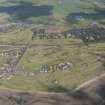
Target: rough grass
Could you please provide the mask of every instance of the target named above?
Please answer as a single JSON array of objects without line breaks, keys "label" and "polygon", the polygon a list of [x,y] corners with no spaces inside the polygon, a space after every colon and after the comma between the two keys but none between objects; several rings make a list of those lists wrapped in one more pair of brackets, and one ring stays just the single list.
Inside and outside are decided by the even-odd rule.
[{"label": "rough grass", "polygon": [[[36,71],[36,73],[34,76],[30,77],[20,76],[16,76],[9,80],[4,80],[0,81],[1,86],[3,86],[7,88],[10,88],[24,90],[43,91],[57,91],[57,90],[60,86],[70,90],[70,89],[74,89],[78,86],[84,82],[93,78],[105,72],[104,69],[104,68],[100,62],[98,61],[98,57],[100,57],[95,54],[99,53],[103,53],[105,49],[105,44],[100,42],[101,43],[93,44],[88,45],[90,46],[85,46],[83,42],[81,40],[77,39],[64,39],[60,40],[35,40],[31,43],[30,47],[27,51],[24,56],[21,60],[18,66],[19,67],[24,67],[22,68],[27,69],[30,71]],[[40,65],[46,64],[50,65],[51,64],[61,63],[63,62],[70,62],[74,65],[73,66],[71,69],[62,71],[58,71],[51,73],[41,73],[36,70],[42,66]],[[59,84],[54,84],[54,81],[57,80]]]},{"label": "rough grass", "polygon": [[[65,88],[69,90],[75,88],[79,85],[86,81],[91,79],[105,72],[105,69],[102,64],[98,61],[98,57],[97,53],[104,53],[105,49],[105,43],[100,42],[98,43],[91,44],[87,47],[81,40],[77,39],[57,39],[49,40],[43,39],[45,40],[40,40],[36,39],[38,40],[33,40],[30,44],[30,46],[19,63],[18,66],[19,68],[23,68],[27,70],[36,72],[35,76],[30,77],[22,76],[14,76],[9,80],[3,79],[5,80],[0,80],[0,87],[10,88],[23,90],[46,91],[54,91],[58,90],[60,86]],[[62,0],[62,5],[56,0],[30,0],[31,3],[33,3],[33,5],[51,5],[54,7],[52,11],[53,15],[51,16],[29,17],[28,20],[33,21],[38,24],[41,23],[48,24],[50,23],[57,24],[64,21],[65,16],[71,13],[80,12],[86,12],[90,13],[94,12],[94,10],[91,4],[81,2],[78,0]],[[31,29],[19,29],[11,32],[5,33],[0,33],[0,44],[10,44],[14,45],[19,44],[26,44],[31,40],[32,34],[30,30]],[[71,62],[73,66],[71,69],[66,70],[62,71],[58,71],[51,73],[41,73],[37,70],[43,65],[46,64],[50,65],[59,63],[63,63],[64,62]],[[80,21],[78,24],[83,27],[88,25],[89,24],[90,20],[86,19],[88,20]],[[3,3],[5,4],[0,4],[1,6],[0,7],[10,7],[15,4],[7,4]],[[0,58],[0,62],[1,64],[6,61],[4,60],[7,58]],[[57,85],[53,82],[58,80],[58,84]],[[29,0],[24,0],[22,1],[29,2],[30,1]]]},{"label": "rough grass", "polygon": [[[47,40],[47,39],[42,40],[38,39],[36,41],[36,39],[30,42],[30,46],[19,63],[18,66],[19,68],[23,68],[27,70],[36,72],[36,74],[35,75],[31,77],[21,76],[14,76],[9,80],[3,79],[5,80],[0,80],[0,87],[10,88],[23,90],[42,91],[58,91],[60,87],[63,87],[69,90],[74,89],[78,86],[84,82],[93,78],[105,72],[105,70],[102,64],[98,60],[99,56],[96,54],[99,54],[104,53],[105,49],[105,44],[104,42],[100,42],[91,44],[88,45],[90,46],[86,46],[81,40],[77,39],[52,39]],[[15,44],[13,45],[20,44],[24,44],[28,43],[31,39],[32,34],[30,30],[31,29],[24,29],[26,30],[20,29],[18,30],[14,30],[13,32],[5,33],[0,33],[0,44]],[[71,69],[66,70],[62,71],[58,71],[51,73],[40,73],[38,70],[41,66],[45,64],[49,65],[62,63],[64,62],[71,62],[73,66]],[[0,57],[0,65],[2,65],[6,62],[5,61],[7,58],[4,57]],[[6,50],[12,48],[6,48],[0,47],[0,51]],[[58,81],[59,84],[55,85],[54,81]]]}]

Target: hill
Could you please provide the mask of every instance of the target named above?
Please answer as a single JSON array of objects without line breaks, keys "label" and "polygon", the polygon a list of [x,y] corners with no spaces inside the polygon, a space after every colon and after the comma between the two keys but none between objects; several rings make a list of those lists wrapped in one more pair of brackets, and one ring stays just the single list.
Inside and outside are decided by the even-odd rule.
[{"label": "hill", "polygon": [[66,91],[68,92],[62,93],[44,93],[38,92],[34,93],[28,92],[22,92],[7,90],[1,90],[0,93],[0,105],[12,105],[10,104],[19,105],[59,105],[57,104],[64,105],[103,105],[105,103],[104,99],[105,101],[105,92],[104,90],[105,86],[104,81],[105,83],[105,76],[100,76],[102,77],[99,77],[94,80],[86,85],[85,85],[81,88],[74,92]]},{"label": "hill", "polygon": [[73,90],[83,83],[96,77],[101,75],[101,74],[105,73],[105,32],[105,15],[104,2],[97,0],[60,0],[22,0],[2,0],[0,3],[0,87],[13,89],[24,90],[38,91],[57,92],[62,92],[68,90]]},{"label": "hill", "polygon": [[[51,24],[58,25],[66,24],[69,22],[70,25],[74,25],[76,24],[78,26],[86,26],[95,22],[95,23],[99,23],[103,24],[104,23],[104,19],[105,15],[104,14],[104,10],[103,12],[99,12],[98,10],[99,6],[97,6],[97,11],[95,5],[96,4],[97,4],[101,6],[103,1],[91,0],[93,1],[85,0],[52,0],[54,1],[48,0],[28,0],[14,0],[16,1],[10,0],[6,0],[8,1],[1,2],[0,11],[1,14],[2,12],[2,18],[4,14],[4,18],[3,19],[7,22],[8,20],[14,22],[22,21],[30,23],[41,24]],[[77,18],[81,17],[80,18],[80,19]]]}]

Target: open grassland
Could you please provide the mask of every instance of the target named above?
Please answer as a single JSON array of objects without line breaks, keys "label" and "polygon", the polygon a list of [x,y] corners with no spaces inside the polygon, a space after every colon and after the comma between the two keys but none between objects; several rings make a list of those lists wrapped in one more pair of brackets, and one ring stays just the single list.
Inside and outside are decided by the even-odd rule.
[{"label": "open grassland", "polygon": [[[10,74],[8,75],[12,78],[0,79],[0,87],[7,88],[24,90],[43,91],[65,91],[65,87],[68,90],[74,89],[78,86],[84,82],[104,73],[105,73],[105,68],[102,62],[99,60],[101,55],[105,53],[105,43],[103,42],[99,42],[91,43],[87,45],[83,43],[80,39],[71,38],[67,39],[34,39],[32,40],[31,24],[28,24],[31,26],[27,28],[20,28],[5,32],[0,32],[0,52],[2,52],[8,50],[14,50],[5,56],[0,55],[0,67],[5,64],[10,63],[15,57],[16,59],[16,68],[20,70],[25,70],[33,73],[34,71],[34,76],[33,74],[29,76],[25,75],[16,75]],[[82,2],[79,0],[25,0],[21,0],[23,2],[19,2],[20,0],[17,0],[13,2],[4,2],[0,3],[0,13],[1,17],[0,23],[17,22],[22,22],[41,24],[45,24],[45,26],[49,24],[60,25],[65,25],[65,23],[70,23],[71,27],[72,25],[76,26],[83,27],[91,25],[93,23],[101,22],[103,23],[105,19],[105,15],[104,12],[102,12],[96,11],[92,3],[90,2]],[[52,65],[59,65],[63,63],[64,64],[70,64],[70,67],[63,70],[46,71],[47,70],[41,71],[41,70],[44,65],[46,65],[49,67]],[[26,49],[18,55],[19,57],[16,58],[16,52],[15,48],[21,47],[21,45],[26,47]],[[11,53],[15,55],[13,59],[13,57]],[[11,45],[7,47],[6,48],[7,45]]]},{"label": "open grassland", "polygon": [[[28,28],[26,29],[19,27],[21,28],[15,29],[13,30],[9,32],[10,31],[6,32],[0,32],[0,69],[1,69],[5,68],[4,69],[11,65],[15,65],[13,64],[19,61],[18,60],[21,55],[22,51],[21,51],[29,42],[31,40],[32,34],[30,30]],[[19,52],[18,56],[17,53],[17,52]]]},{"label": "open grassland", "polygon": [[[100,42],[98,43],[91,44],[88,46],[84,45],[84,44],[81,40],[77,39],[64,39],[42,40],[36,39],[38,40],[33,40],[30,45],[30,46],[22,58],[18,65],[18,67],[24,69],[35,72],[36,73],[32,76],[14,76],[9,80],[2,79],[0,82],[1,87],[11,88],[15,89],[30,90],[37,91],[35,90],[42,91],[63,91],[63,88],[65,88],[69,90],[72,89],[76,88],[76,87],[84,82],[93,78],[105,72],[104,67],[100,61],[98,59],[100,54],[103,54],[105,50],[105,43]],[[64,63],[66,62],[68,62],[72,63],[72,67],[66,70],[62,70],[60,72],[59,70],[52,72],[40,72],[40,69],[42,65],[50,65]],[[56,84],[55,82],[57,81],[58,83]]]}]

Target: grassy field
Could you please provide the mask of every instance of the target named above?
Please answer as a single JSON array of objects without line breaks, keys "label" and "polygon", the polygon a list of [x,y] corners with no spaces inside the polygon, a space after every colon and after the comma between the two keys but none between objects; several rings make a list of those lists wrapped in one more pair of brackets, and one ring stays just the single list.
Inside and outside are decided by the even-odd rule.
[{"label": "grassy field", "polygon": [[[104,67],[100,61],[98,61],[99,56],[97,54],[105,53],[104,52],[105,48],[105,44],[101,42],[99,43],[90,44],[89,46],[84,45],[84,44],[81,40],[77,39],[63,39],[59,40],[34,40],[30,45],[30,47],[24,55],[19,64],[18,65],[19,68],[23,68],[35,72],[35,75],[33,76],[14,76],[9,80],[4,80],[0,81],[1,88],[2,87],[17,89],[23,90],[42,91],[57,91],[61,90],[61,91],[65,88],[69,90],[74,89],[78,86],[84,82],[93,78],[103,73],[105,73]],[[65,63],[63,62],[70,62],[72,63],[72,67],[69,69],[61,71],[58,71],[46,73],[42,73],[39,71],[38,71],[41,67],[41,66],[45,64],[49,65],[61,63]],[[58,84],[55,84],[55,81],[58,81]]]}]

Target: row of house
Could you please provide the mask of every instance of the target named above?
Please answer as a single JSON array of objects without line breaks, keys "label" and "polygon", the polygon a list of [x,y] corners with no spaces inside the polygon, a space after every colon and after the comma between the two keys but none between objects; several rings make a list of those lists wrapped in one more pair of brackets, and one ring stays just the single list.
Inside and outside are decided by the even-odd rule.
[{"label": "row of house", "polygon": [[49,29],[43,28],[35,29],[31,30],[33,31],[32,39],[37,38],[42,39],[46,39],[44,38],[49,39],[56,39],[65,38],[69,38],[73,37],[82,39],[84,41],[88,41],[93,40],[91,41],[95,40],[93,41],[101,40],[105,40],[105,27],[95,25],[87,28],[77,28],[73,29],[67,28],[62,29],[56,28],[47,28]]},{"label": "row of house", "polygon": [[36,38],[45,39],[43,38],[52,39],[56,39],[65,37],[66,36],[62,36],[62,33],[67,31],[71,28],[64,28],[58,27],[60,28],[54,27],[46,27],[48,28],[44,27],[46,28],[37,28],[39,29],[35,28],[37,29],[32,29],[33,35],[32,34],[32,39]]}]

